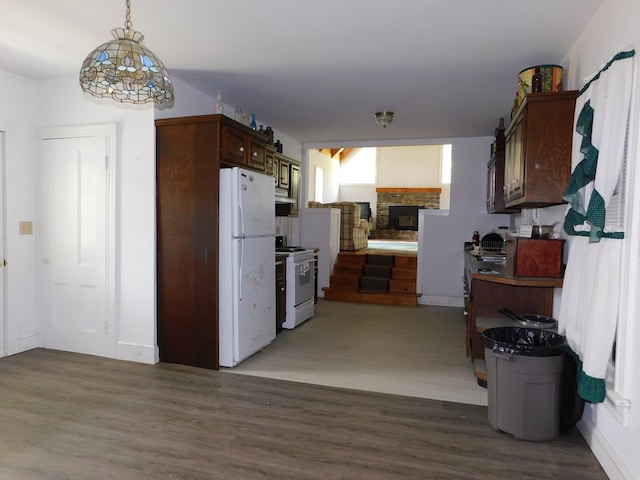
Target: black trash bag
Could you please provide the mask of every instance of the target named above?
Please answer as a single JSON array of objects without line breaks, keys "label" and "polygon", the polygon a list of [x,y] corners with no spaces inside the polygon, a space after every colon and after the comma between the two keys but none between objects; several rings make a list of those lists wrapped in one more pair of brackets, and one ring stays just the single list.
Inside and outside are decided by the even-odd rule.
[{"label": "black trash bag", "polygon": [[560,355],[564,353],[567,347],[566,338],[562,335],[547,330],[530,328],[512,327],[499,327],[485,330],[482,335],[484,346],[494,352],[516,355],[520,355],[536,357],[544,357]]}]

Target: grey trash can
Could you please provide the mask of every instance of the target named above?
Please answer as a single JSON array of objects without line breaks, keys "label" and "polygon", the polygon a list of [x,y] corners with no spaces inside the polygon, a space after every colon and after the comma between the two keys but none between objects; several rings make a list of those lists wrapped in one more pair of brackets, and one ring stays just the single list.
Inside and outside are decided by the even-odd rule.
[{"label": "grey trash can", "polygon": [[490,328],[483,332],[483,337],[487,375],[488,405],[488,421],[493,428],[511,434],[518,439],[533,441],[551,440],[559,434],[562,377],[564,353],[567,346],[565,337],[547,330],[515,327]]}]

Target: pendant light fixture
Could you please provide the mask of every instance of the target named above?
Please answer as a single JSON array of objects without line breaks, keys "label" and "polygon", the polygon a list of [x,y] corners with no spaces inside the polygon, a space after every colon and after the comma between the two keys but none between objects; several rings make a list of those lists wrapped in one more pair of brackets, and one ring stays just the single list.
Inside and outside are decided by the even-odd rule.
[{"label": "pendant light fixture", "polygon": [[84,60],[80,71],[79,82],[82,90],[97,97],[110,97],[119,102],[140,104],[150,102],[163,103],[173,100],[173,86],[164,65],[156,55],[142,45],[144,37],[141,33],[132,29],[132,23],[130,17],[130,0],[126,0],[126,9],[125,28],[114,28],[111,33],[115,39],[102,44],[90,53]]},{"label": "pendant light fixture", "polygon": [[383,127],[384,129],[388,125],[393,121],[394,112],[390,111],[379,111],[374,114],[377,124]]}]

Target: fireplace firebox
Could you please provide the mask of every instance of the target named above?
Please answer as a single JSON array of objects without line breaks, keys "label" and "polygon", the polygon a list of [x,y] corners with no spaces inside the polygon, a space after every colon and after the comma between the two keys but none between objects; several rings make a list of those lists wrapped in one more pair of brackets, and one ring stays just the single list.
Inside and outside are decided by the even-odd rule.
[{"label": "fireplace firebox", "polygon": [[389,206],[389,220],[388,224],[390,229],[401,230],[407,230],[418,231],[418,210],[425,208],[424,206],[406,205],[401,206]]}]

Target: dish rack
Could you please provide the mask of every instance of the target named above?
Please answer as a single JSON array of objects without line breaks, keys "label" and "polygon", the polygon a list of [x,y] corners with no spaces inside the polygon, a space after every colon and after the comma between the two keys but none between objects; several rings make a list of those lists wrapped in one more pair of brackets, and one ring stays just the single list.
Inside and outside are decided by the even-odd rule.
[{"label": "dish rack", "polygon": [[504,239],[501,235],[497,234],[486,234],[482,239],[480,243],[481,251],[489,253],[505,253],[505,243]]}]

